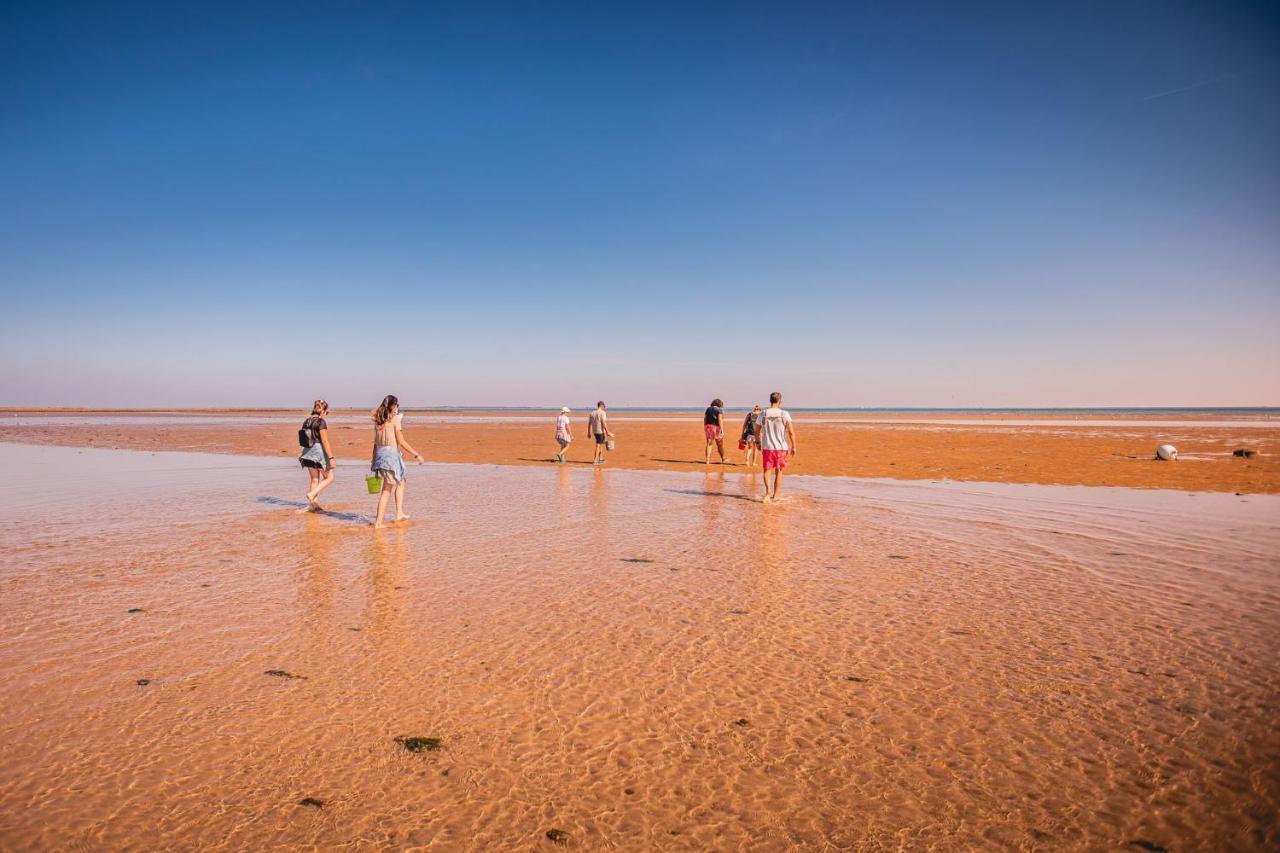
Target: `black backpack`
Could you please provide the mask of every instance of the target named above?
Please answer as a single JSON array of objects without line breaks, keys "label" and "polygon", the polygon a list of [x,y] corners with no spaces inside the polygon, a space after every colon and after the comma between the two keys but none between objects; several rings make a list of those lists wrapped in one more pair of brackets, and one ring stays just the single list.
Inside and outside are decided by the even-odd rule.
[{"label": "black backpack", "polygon": [[308,449],[314,445],[315,441],[312,429],[308,425],[312,420],[308,418],[298,432],[298,443],[301,448]]}]

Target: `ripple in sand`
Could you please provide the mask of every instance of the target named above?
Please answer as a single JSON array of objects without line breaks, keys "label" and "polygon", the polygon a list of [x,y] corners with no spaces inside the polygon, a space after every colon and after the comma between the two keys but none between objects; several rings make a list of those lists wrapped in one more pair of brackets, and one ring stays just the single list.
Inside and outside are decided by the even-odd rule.
[{"label": "ripple in sand", "polygon": [[298,801],[298,805],[317,808],[323,808],[324,804],[324,801],[313,797],[306,797]]}]

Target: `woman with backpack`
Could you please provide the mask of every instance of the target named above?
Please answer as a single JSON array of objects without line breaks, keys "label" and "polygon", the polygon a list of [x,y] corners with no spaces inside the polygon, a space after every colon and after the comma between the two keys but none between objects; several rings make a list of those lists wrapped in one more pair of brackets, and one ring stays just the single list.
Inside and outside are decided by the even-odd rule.
[{"label": "woman with backpack", "polygon": [[328,404],[324,399],[314,400],[311,414],[303,423],[298,434],[299,445],[304,449],[299,458],[301,465],[307,470],[310,480],[310,488],[306,495],[308,506],[306,511],[322,511],[323,509],[317,502],[318,495],[333,482],[336,459],[331,450],[325,417],[328,412]]}]

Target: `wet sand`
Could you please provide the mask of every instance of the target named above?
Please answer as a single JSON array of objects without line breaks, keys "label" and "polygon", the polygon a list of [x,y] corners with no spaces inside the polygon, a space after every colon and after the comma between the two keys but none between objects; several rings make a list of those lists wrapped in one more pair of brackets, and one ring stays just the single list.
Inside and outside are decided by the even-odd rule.
[{"label": "wet sand", "polygon": [[[869,416],[797,414],[800,453],[793,461],[793,472],[831,476],[1108,486],[1280,494],[1280,423],[1250,418],[1135,416],[1100,419],[1095,415],[1070,418],[1060,414],[975,417],[879,414]],[[249,455],[297,456],[296,431],[305,413],[258,412],[117,413],[9,411],[0,420],[0,441],[153,450],[180,450]],[[554,452],[554,413],[423,413],[406,415],[407,439],[431,461],[528,465],[549,465]],[[609,457],[611,466],[645,470],[694,470],[703,467],[704,443],[700,415],[624,412],[611,417],[619,448]],[[366,465],[371,445],[367,412],[342,412],[330,417],[334,445],[344,464]],[[582,411],[574,415],[575,437],[568,457],[576,464],[587,464],[592,454]],[[728,468],[740,468],[744,455],[736,449],[741,417],[733,414],[727,434]],[[1175,464],[1154,461],[1154,449],[1161,443],[1174,443],[1182,454]],[[1253,459],[1232,456],[1240,447],[1260,452]]]},{"label": "wet sand", "polygon": [[[571,849],[1139,849],[1275,849],[1280,782],[1275,712],[1280,700],[1280,498],[1166,491],[791,478],[787,503],[760,506],[758,475],[457,465],[410,466],[409,525],[374,533],[364,523],[374,501],[348,470],[325,496],[332,514],[296,514],[304,474],[284,459],[0,445],[7,486],[0,494],[0,743],[0,847],[11,850],[439,846],[445,849],[557,849],[546,833],[558,829]],[[415,754],[395,740],[436,737]]]}]

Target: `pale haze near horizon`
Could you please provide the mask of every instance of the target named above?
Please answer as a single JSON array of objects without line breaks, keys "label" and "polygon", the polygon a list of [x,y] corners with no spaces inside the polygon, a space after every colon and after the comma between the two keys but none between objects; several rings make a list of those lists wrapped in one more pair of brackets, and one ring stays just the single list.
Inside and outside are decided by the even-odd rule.
[{"label": "pale haze near horizon", "polygon": [[84,3],[0,11],[0,255],[0,405],[162,407],[373,405],[386,392],[416,406],[703,405],[712,397],[747,406],[779,388],[790,406],[1251,406],[1280,404],[1280,139],[1277,14],[1267,5],[1168,4],[1143,10],[913,7],[905,11],[845,4],[721,14],[663,9],[535,14],[528,10],[384,12],[300,6],[288,14],[229,4],[129,14]]}]

